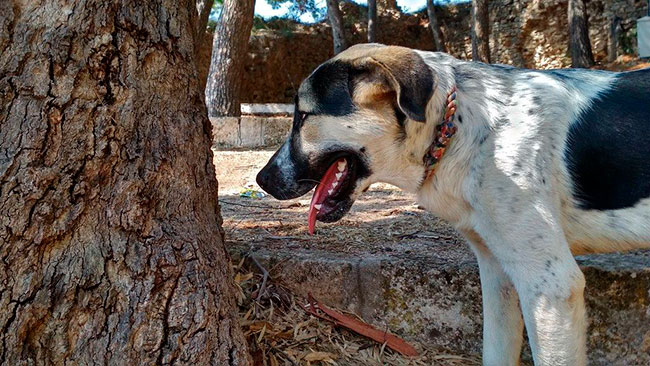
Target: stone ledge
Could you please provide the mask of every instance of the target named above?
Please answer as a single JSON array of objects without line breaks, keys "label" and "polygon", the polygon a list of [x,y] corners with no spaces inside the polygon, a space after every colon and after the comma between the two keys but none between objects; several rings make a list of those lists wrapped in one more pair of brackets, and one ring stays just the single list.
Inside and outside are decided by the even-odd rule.
[{"label": "stone ledge", "polygon": [[252,148],[275,147],[281,144],[291,129],[292,121],[291,117],[273,117],[244,116],[240,117],[209,117],[213,128],[213,146],[218,149],[237,148]]},{"label": "stone ledge", "polygon": [[244,115],[254,115],[258,116],[263,115],[292,115],[294,112],[294,104],[270,103],[251,103],[249,104],[241,104],[241,113]]},{"label": "stone ledge", "polygon": [[[324,303],[358,313],[369,322],[429,347],[477,356],[481,350],[482,324],[481,295],[478,268],[467,248],[460,247],[453,251],[438,251],[433,243],[429,253],[395,252],[388,255],[365,254],[352,256],[318,251],[294,250],[290,252],[259,250],[254,255],[269,268],[274,268],[274,278],[299,295],[306,296],[309,291]],[[588,345],[590,365],[650,365],[650,251],[631,254],[592,255],[577,257],[587,280],[586,301],[589,320]],[[524,364],[531,364],[530,351],[526,345],[523,356]],[[250,248],[241,248],[242,253]]]}]

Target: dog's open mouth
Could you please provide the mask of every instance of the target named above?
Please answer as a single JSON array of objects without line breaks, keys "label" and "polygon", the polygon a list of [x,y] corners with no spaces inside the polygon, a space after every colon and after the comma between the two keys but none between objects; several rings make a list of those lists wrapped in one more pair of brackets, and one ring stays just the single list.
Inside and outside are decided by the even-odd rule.
[{"label": "dog's open mouth", "polygon": [[315,226],[316,220],[324,222],[333,222],[338,220],[345,215],[352,205],[353,201],[350,197],[351,192],[356,181],[356,173],[353,160],[345,157],[338,159],[330,166],[322,177],[314,192],[310,205],[308,219],[309,232],[313,235]]}]

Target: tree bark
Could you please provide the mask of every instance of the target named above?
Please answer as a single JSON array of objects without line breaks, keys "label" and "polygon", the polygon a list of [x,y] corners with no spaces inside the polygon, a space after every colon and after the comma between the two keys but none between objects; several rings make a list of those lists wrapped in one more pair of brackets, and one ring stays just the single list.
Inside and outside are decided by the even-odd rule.
[{"label": "tree bark", "polygon": [[573,68],[586,68],[594,65],[594,60],[588,32],[588,19],[584,0],[569,0],[568,5],[569,36],[570,42],[569,46]]},{"label": "tree bark", "polygon": [[610,19],[610,27],[608,35],[608,61],[611,62],[615,61],[617,59],[618,45],[618,40],[620,35],[621,27],[621,17],[615,16]]},{"label": "tree bark", "polygon": [[433,0],[427,0],[427,11],[429,19],[429,24],[433,37],[436,51],[443,52],[448,52],[444,41],[444,37],[436,16],[435,12],[435,8]]},{"label": "tree bark", "polygon": [[197,85],[193,33],[197,16],[194,0],[51,1],[45,6],[26,1],[0,1],[0,179],[0,365],[166,365],[173,364],[249,366],[249,358],[236,313],[232,275],[224,245],[211,150],[210,126]]},{"label": "tree bark", "polygon": [[490,57],[489,38],[489,15],[488,0],[472,0],[472,24],[471,31],[472,53],[472,57],[474,61],[480,61],[486,63],[490,63],[491,61]]},{"label": "tree bark", "polygon": [[210,14],[215,0],[196,0],[196,4],[197,12],[199,17],[195,29],[195,45],[200,46],[203,42],[203,38],[206,33],[208,23]]},{"label": "tree bark", "polygon": [[202,63],[204,57],[209,51],[211,45],[206,38],[207,30],[207,25],[209,20],[209,16],[215,0],[196,0],[196,4],[198,16],[197,26],[195,29],[195,59],[197,63],[197,69],[199,77],[199,84],[198,86],[201,93],[204,94],[206,88],[209,65],[206,65]]},{"label": "tree bark", "polygon": [[255,0],[224,0],[222,12],[214,33],[211,63],[206,89],[206,97],[209,116],[241,116],[241,82],[244,72],[244,62],[246,58],[253,21]]},{"label": "tree bark", "polygon": [[372,43],[376,42],[377,38],[377,5],[376,0],[368,0],[368,43]]},{"label": "tree bark", "polygon": [[328,16],[332,30],[334,54],[338,54],[347,48],[348,46],[344,33],[343,22],[341,11],[339,7],[339,0],[327,0],[327,10]]}]

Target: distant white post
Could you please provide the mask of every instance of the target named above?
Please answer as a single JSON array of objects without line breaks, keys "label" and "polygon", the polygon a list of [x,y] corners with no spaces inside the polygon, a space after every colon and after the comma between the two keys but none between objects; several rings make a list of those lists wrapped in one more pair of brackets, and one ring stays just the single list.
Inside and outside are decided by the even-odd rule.
[{"label": "distant white post", "polygon": [[650,57],[650,0],[648,0],[648,15],[637,20],[637,29],[638,47],[639,57],[644,58]]}]

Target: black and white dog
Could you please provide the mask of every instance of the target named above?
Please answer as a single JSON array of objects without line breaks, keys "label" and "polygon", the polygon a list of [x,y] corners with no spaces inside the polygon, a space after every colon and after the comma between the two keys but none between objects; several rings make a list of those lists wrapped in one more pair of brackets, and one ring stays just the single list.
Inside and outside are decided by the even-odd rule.
[{"label": "black and white dog", "polygon": [[398,47],[370,44],[354,46],[321,65],[301,85],[296,100],[293,127],[290,136],[258,175],[258,184],[277,199],[290,199],[306,194],[318,183],[310,209],[311,230],[315,221],[334,222],[346,214],[356,198],[374,182],[386,182],[417,194],[420,204],[450,223],[468,239],[479,261],[484,313],[483,365],[518,365],[525,322],[536,365],[586,365],[584,291],[585,279],[572,255],[607,252],[650,247],[650,69],[624,73],[580,70],[539,71],[461,61],[445,54],[419,51]]}]

